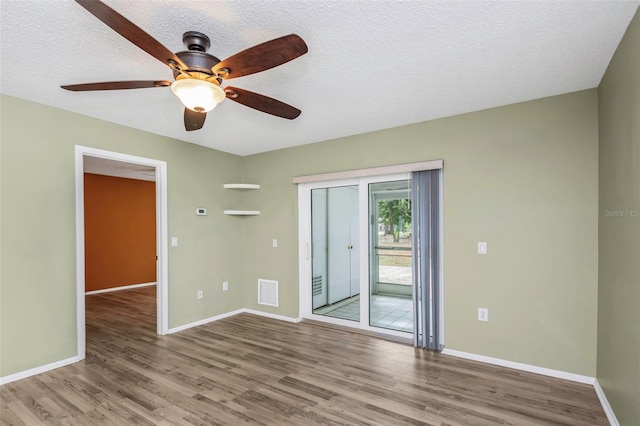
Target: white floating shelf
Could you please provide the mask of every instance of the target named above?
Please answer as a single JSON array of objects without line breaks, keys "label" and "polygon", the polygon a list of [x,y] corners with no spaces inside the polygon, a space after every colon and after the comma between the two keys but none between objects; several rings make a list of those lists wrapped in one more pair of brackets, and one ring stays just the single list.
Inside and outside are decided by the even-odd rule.
[{"label": "white floating shelf", "polygon": [[258,184],[243,184],[233,183],[229,183],[227,184],[223,184],[224,189],[260,189],[260,185]]},{"label": "white floating shelf", "polygon": [[224,210],[224,214],[229,215],[247,216],[258,215],[260,214],[260,211],[252,210]]}]

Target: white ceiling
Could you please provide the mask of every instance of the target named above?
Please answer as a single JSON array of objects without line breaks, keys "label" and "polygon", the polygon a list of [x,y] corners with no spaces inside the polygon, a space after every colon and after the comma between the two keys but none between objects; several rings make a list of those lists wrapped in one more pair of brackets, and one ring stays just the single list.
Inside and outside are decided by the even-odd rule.
[{"label": "white ceiling", "polygon": [[310,53],[275,69],[229,81],[233,85],[282,100],[302,110],[300,118],[291,121],[264,114],[227,100],[210,113],[202,131],[185,132],[180,101],[166,88],[81,93],[62,90],[59,85],[101,81],[173,79],[169,68],[130,43],[71,0],[17,1],[1,0],[0,89],[2,93],[236,154],[246,155],[361,133],[590,88],[597,86],[640,1],[339,1],[335,0],[151,1],[104,0],[111,6],[173,51],[183,51],[182,34],[190,30],[203,32],[212,39],[210,53],[222,59],[248,47],[293,32],[305,39]]}]

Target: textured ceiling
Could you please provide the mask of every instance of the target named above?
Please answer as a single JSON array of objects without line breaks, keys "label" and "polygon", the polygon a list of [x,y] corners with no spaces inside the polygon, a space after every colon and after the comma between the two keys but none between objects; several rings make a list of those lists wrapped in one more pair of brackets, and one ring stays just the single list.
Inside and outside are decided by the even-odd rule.
[{"label": "textured ceiling", "polygon": [[290,121],[264,114],[227,100],[210,113],[202,131],[185,132],[181,104],[168,88],[78,93],[61,90],[60,85],[99,81],[173,79],[169,68],[128,42],[73,1],[1,1],[0,89],[2,93],[228,152],[244,155],[304,144],[590,88],[597,86],[640,1],[336,1],[332,0],[268,1],[104,1],[173,51],[183,51],[182,33],[193,30],[207,34],[213,43],[209,52],[222,59],[253,45],[293,32],[301,36],[309,47],[309,53],[282,66],[258,74],[232,80],[230,84],[282,100],[303,110],[300,118]]}]

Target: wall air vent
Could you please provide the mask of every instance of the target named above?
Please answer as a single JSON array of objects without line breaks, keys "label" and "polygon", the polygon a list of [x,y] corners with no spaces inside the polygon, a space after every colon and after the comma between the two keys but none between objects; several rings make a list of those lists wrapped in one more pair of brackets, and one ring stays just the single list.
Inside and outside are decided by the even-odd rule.
[{"label": "wall air vent", "polygon": [[262,279],[258,279],[258,303],[264,305],[275,306],[275,307],[279,306],[278,293],[278,281],[268,280]]}]

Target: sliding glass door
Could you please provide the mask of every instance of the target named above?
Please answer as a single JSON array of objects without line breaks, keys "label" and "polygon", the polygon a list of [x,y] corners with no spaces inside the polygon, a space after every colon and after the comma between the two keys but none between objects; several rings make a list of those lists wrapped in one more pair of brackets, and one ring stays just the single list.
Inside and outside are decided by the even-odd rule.
[{"label": "sliding glass door", "polygon": [[[436,161],[295,178],[293,182],[298,184],[299,230],[299,294],[300,317],[414,340],[414,346],[437,350],[443,348],[442,233],[442,161]],[[388,171],[393,168],[403,173],[375,175],[372,170]]]},{"label": "sliding glass door", "polygon": [[301,292],[302,316],[326,322],[371,330],[411,338],[413,331],[411,247],[411,182],[407,173],[400,175],[355,179],[305,185],[300,194],[300,208],[305,211],[301,229],[303,237],[301,243],[305,248],[305,260],[302,266],[305,286]]}]

